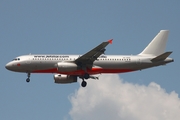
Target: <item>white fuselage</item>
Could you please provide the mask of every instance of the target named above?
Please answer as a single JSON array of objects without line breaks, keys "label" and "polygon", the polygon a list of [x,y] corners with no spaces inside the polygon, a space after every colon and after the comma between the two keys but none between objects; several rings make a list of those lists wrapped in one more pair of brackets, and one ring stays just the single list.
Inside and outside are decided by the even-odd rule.
[{"label": "white fuselage", "polygon": [[[109,73],[120,73],[134,71],[152,67],[166,64],[173,61],[174,60],[170,58],[166,58],[164,61],[156,62],[152,62],[151,59],[157,56],[150,56],[130,55],[131,56],[125,55],[102,55],[96,59],[93,64],[92,69],[87,69],[88,73],[90,74]],[[85,71],[78,69],[74,71],[63,71],[65,72],[58,71],[57,67],[57,63],[65,62],[69,62],[70,63],[76,60],[81,55],[23,55],[25,56],[20,56],[16,58],[12,61],[7,64],[6,68],[12,71],[20,72],[33,73],[55,73],[71,75],[80,75],[84,74]]]}]

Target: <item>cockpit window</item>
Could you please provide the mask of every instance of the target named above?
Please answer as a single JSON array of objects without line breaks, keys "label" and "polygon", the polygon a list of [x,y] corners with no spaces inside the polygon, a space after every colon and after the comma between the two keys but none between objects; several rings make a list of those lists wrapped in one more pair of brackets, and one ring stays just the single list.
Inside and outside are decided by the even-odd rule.
[{"label": "cockpit window", "polygon": [[21,58],[17,58],[13,59],[13,61],[21,60],[19,59]]},{"label": "cockpit window", "polygon": [[18,59],[16,58],[14,59],[12,60],[15,61]]}]

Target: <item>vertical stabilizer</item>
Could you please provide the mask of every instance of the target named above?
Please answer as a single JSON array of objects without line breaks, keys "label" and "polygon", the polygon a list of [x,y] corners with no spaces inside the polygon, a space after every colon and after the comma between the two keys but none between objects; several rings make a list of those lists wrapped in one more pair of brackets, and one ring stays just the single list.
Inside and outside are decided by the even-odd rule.
[{"label": "vertical stabilizer", "polygon": [[139,55],[150,55],[157,56],[164,53],[165,52],[166,44],[168,37],[168,35],[169,31],[167,30],[161,30],[154,38],[148,45]]}]

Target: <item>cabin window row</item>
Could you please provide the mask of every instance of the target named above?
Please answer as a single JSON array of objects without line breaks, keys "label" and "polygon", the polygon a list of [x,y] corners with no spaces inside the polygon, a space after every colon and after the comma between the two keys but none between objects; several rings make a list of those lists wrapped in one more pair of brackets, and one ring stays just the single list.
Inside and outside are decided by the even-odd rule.
[{"label": "cabin window row", "polygon": [[[69,58],[71,59],[57,59],[59,58],[55,59],[57,58],[53,58],[51,59],[52,58],[48,58],[46,59],[47,58],[43,59],[39,58],[40,59],[36,58],[33,58],[33,60],[75,60],[75,58],[73,59]],[[101,60],[107,61],[111,60],[118,61],[130,61],[132,59],[97,59],[98,61]]]},{"label": "cabin window row", "polygon": [[[47,58],[41,59],[42,58],[37,59],[39,58],[33,58],[33,60],[74,60],[70,58],[71,59],[57,59],[59,58],[55,59],[57,58],[51,58],[53,59],[49,58],[45,59]],[[74,59],[75,61],[75,58]]]},{"label": "cabin window row", "polygon": [[130,61],[132,59],[96,59],[99,60],[103,60],[110,61],[108,60],[120,61]]}]

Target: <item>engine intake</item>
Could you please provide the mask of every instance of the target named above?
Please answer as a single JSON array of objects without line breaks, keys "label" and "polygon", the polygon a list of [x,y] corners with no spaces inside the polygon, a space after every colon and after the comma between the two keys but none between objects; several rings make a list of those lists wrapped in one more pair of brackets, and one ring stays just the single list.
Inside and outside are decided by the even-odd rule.
[{"label": "engine intake", "polygon": [[54,76],[54,82],[60,84],[70,83],[77,82],[77,76],[70,75],[66,75],[56,74]]}]

